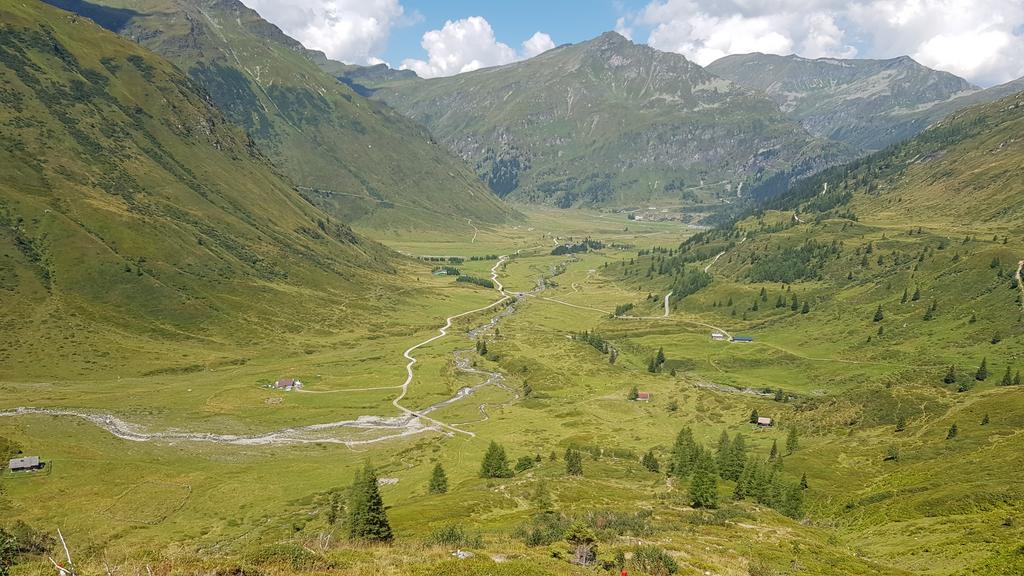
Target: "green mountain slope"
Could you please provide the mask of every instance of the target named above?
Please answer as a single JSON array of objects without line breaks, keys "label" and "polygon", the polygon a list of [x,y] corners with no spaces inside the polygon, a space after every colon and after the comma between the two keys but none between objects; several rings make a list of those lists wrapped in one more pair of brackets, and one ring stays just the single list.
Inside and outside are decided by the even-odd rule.
[{"label": "green mountain slope", "polygon": [[526,61],[445,78],[425,80],[411,79],[365,84],[381,99],[423,124],[460,156],[475,165],[478,173],[497,194],[523,201],[552,203],[561,207],[579,204],[628,205],[659,199],[689,202],[735,197],[741,185],[749,187],[780,170],[793,169],[795,174],[806,174],[844,158],[844,150],[815,139],[781,113],[773,102],[714,76],[679,55],[660,52],[609,32],[589,42],[559,47]]},{"label": "green mountain slope", "polygon": [[1024,215],[1020,200],[1024,197],[1024,183],[1020,176],[1020,167],[1024,162],[1024,144],[1019,137],[1024,128],[1024,91],[991,103],[974,106],[952,114],[913,139],[845,166],[830,169],[801,183],[786,194],[769,202],[768,207],[806,211],[819,218],[850,210],[864,219],[886,222],[911,222],[955,228],[1011,232]]},{"label": "green mountain slope", "polygon": [[794,55],[784,56],[753,53],[726,56],[709,65],[708,71],[745,87],[765,93],[796,118],[813,134],[843,142],[862,150],[879,149],[912,136],[927,127],[936,118],[931,109],[962,96],[981,91],[978,87],[955,75],[930,69],[907,57],[884,60],[832,59],[807,59]]},{"label": "green mountain slope", "polygon": [[496,223],[516,216],[513,212],[492,196],[468,168],[432,141],[429,132],[386,107],[363,98],[319,69],[313,61],[318,57],[236,0],[106,0],[99,5],[75,0],[51,0],[53,4],[89,16],[173,61],[209,93],[215,104],[233,122],[246,129],[261,150],[293,180],[309,199],[335,216],[366,228],[470,228],[468,221]]},{"label": "green mountain slope", "polygon": [[0,3],[0,279],[0,305],[4,308],[0,361],[5,378],[81,374],[118,368],[120,374],[136,372],[146,354],[169,356],[174,346],[245,346],[268,342],[267,334],[282,336],[307,330],[311,323],[327,328],[320,318],[325,307],[340,306],[370,282],[386,282],[393,269],[390,251],[358,237],[346,226],[304,200],[266,160],[248,138],[211,105],[204,93],[173,64],[81,18],[34,1]]},{"label": "green mountain slope", "polygon": [[[1016,481],[1024,403],[1018,375],[1024,368],[1024,296],[1017,275],[1024,256],[1024,239],[1021,235],[1024,151],[1024,92],[956,113],[909,141],[850,164],[826,170],[733,225],[699,234],[677,247],[642,252],[613,269],[624,285],[655,292],[672,289],[676,313],[754,340],[748,344],[728,344],[701,354],[685,348],[672,333],[643,340],[648,347],[664,345],[667,356],[707,367],[706,373],[741,389],[778,391],[772,413],[815,435],[818,446],[802,464],[821,471],[812,508],[835,525],[861,556],[923,574],[1020,574],[1021,527],[1015,522],[1024,502],[1024,488]],[[655,315],[662,301],[657,296],[640,305],[638,315]]]}]

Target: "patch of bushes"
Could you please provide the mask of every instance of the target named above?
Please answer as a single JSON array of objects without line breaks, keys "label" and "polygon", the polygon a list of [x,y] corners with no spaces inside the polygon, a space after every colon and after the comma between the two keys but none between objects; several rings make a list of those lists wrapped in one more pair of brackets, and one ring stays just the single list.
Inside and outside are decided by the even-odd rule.
[{"label": "patch of bushes", "polygon": [[462,549],[466,548],[470,549],[481,548],[483,545],[482,537],[478,534],[470,533],[466,529],[459,525],[449,525],[433,531],[424,541],[426,545],[433,546]]}]

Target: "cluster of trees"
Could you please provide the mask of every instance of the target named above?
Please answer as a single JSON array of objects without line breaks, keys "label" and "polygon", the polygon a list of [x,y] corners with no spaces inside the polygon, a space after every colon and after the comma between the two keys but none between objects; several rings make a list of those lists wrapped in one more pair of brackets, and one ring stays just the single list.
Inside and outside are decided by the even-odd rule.
[{"label": "cluster of trees", "polygon": [[542,461],[543,457],[539,454],[532,456],[526,455],[521,457],[517,460],[513,471],[508,457],[504,447],[493,441],[489,445],[482,462],[479,477],[484,478],[510,478],[516,473],[525,471],[534,467]]},{"label": "cluster of trees", "polygon": [[453,266],[437,266],[432,269],[432,273],[437,274],[442,272],[446,275],[451,276],[461,276],[461,271],[457,268]]},{"label": "cluster of trees", "polygon": [[585,331],[572,334],[572,339],[576,341],[587,343],[600,352],[607,355],[612,349],[610,343],[596,333]]},{"label": "cluster of trees", "polygon": [[[763,461],[748,454],[743,436],[739,434],[732,438],[724,431],[714,454],[695,441],[691,430],[686,426],[678,434],[671,453],[668,473],[679,479],[689,479],[690,498],[694,507],[716,508],[718,504],[718,490],[717,483],[719,478],[736,482],[733,497],[738,500],[749,498],[771,507],[788,516],[797,518],[802,514],[803,500],[802,490],[806,487],[806,478],[799,483],[790,483],[782,480],[778,474],[783,465],[783,458],[774,442],[768,460]],[[794,451],[799,443],[794,430],[786,442]]]},{"label": "cluster of trees", "polygon": [[456,278],[457,282],[470,283],[489,289],[493,289],[495,286],[494,282],[490,279],[481,278],[468,275],[461,275]]},{"label": "cluster of trees", "polygon": [[818,242],[809,238],[803,244],[770,251],[763,255],[757,252],[751,253],[751,267],[749,273],[750,280],[754,282],[768,282],[791,283],[796,281],[819,278],[826,262],[838,255],[842,251],[839,244],[836,240],[830,244]]},{"label": "cluster of trees", "polygon": [[648,372],[653,373],[657,373],[661,371],[662,367],[666,363],[666,358],[663,347],[660,347],[655,355],[649,360],[648,367]]},{"label": "cluster of trees", "polygon": [[465,262],[464,258],[458,257],[443,257],[427,256],[423,256],[419,259],[429,262],[446,262],[446,263],[459,265]]},{"label": "cluster of trees", "polygon": [[614,312],[614,316],[621,316],[629,312],[635,308],[635,305],[632,303],[627,303],[625,304],[617,305]]},{"label": "cluster of trees", "polygon": [[579,242],[559,245],[554,248],[551,253],[552,255],[556,256],[574,253],[586,252],[590,250],[599,250],[605,247],[604,246],[603,242],[587,238]]},{"label": "cluster of trees", "polygon": [[480,339],[477,340],[475,345],[477,353],[482,356],[486,356],[488,353],[488,348],[487,344],[485,340]]}]

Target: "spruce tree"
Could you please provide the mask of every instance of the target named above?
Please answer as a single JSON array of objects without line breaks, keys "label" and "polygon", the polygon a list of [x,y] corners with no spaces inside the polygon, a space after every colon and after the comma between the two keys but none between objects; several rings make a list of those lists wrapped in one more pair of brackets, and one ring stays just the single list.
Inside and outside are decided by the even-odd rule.
[{"label": "spruce tree", "polygon": [[446,474],[441,464],[437,463],[433,470],[428,489],[430,494],[442,494],[448,492],[448,482]]},{"label": "spruce tree", "polygon": [[986,412],[983,417],[982,422],[981,420],[981,425],[988,425],[990,421],[989,415]]},{"label": "spruce tree", "polygon": [[370,463],[366,463],[362,470],[358,471],[349,492],[348,532],[350,539],[376,542],[389,542],[393,540],[393,535],[379,490],[376,472]]},{"label": "spruce tree", "polygon": [[1001,386],[1010,386],[1012,383],[1012,378],[1011,369],[1008,364],[1003,377],[1000,383]]},{"label": "spruce tree", "polygon": [[946,439],[949,440],[955,439],[958,435],[958,427],[956,423],[953,423],[949,429],[947,433]]},{"label": "spruce tree", "polygon": [[717,484],[715,465],[711,455],[702,450],[696,462],[689,486],[690,498],[693,506],[699,508],[716,508],[718,503]]},{"label": "spruce tree", "polygon": [[873,317],[873,322],[879,322],[884,319],[884,314],[882,306],[879,304]]},{"label": "spruce tree", "polygon": [[694,463],[696,459],[698,448],[695,442],[691,431],[689,427],[684,427],[677,435],[672,451],[671,460],[669,467],[670,474],[680,478],[688,476],[692,471]]},{"label": "spruce tree", "polygon": [[721,471],[726,465],[729,454],[730,443],[730,438],[727,432],[723,431],[720,436],[716,448],[715,456],[716,458],[716,463],[719,471]]},{"label": "spruce tree", "polygon": [[916,287],[911,299],[913,301],[919,301],[921,297],[920,287]]},{"label": "spruce tree", "polygon": [[766,288],[762,287],[760,293],[760,300],[763,302],[767,302],[768,299],[767,294]]},{"label": "spruce tree", "polygon": [[906,421],[905,416],[901,414],[897,417],[896,426],[895,428],[896,432],[903,432],[906,428]]},{"label": "spruce tree", "polygon": [[564,458],[566,469],[566,474],[570,476],[582,476],[583,474],[582,456],[579,450],[570,446],[565,453]]},{"label": "spruce tree", "polygon": [[732,497],[737,501],[742,500],[748,496],[752,478],[753,466],[752,462],[748,460],[743,463],[743,468],[739,477],[736,482]]},{"label": "spruce tree", "polygon": [[769,457],[769,461],[774,462],[778,458],[779,454],[777,443],[777,440],[773,440],[773,442],[770,451]]},{"label": "spruce tree", "polygon": [[507,456],[503,447],[492,440],[482,462],[480,473],[480,478],[508,478],[513,476],[512,470],[510,469]]},{"label": "spruce tree", "polygon": [[627,400],[634,401],[638,399],[639,392],[637,386],[633,385],[628,393]]},{"label": "spruce tree", "polygon": [[900,300],[901,304],[905,304],[908,300],[909,296],[908,290],[906,289],[905,289],[902,295]]},{"label": "spruce tree", "polygon": [[805,300],[802,307],[801,312],[803,314],[808,314],[810,311],[809,303]]},{"label": "spruce tree", "polygon": [[791,311],[795,312],[799,309],[799,305],[798,300],[795,294],[793,295],[792,295],[790,307]]},{"label": "spruce tree", "polygon": [[1021,379],[1021,375],[1019,369],[1015,374],[1012,384],[1016,386],[1022,385],[1021,384],[1022,380]]},{"label": "spruce tree", "polygon": [[656,357],[656,361],[658,368],[666,362],[666,357],[662,346],[658,351]]},{"label": "spruce tree", "polygon": [[749,420],[749,423],[754,424],[756,424],[759,418],[759,416],[758,412],[755,408],[751,413]]},{"label": "spruce tree", "polygon": [[779,512],[786,516],[795,519],[801,519],[803,512],[803,489],[798,483],[790,486],[780,486],[781,496],[780,501],[777,507]]},{"label": "spruce tree", "polygon": [[983,381],[987,379],[988,375],[987,362],[987,358],[983,358],[982,362],[975,374],[975,379],[978,381]]},{"label": "spruce tree", "polygon": [[660,466],[658,461],[652,450],[647,452],[645,453],[642,459],[642,464],[648,471],[656,473],[660,471]]},{"label": "spruce tree", "polygon": [[956,375],[955,366],[950,365],[942,381],[947,385],[956,383],[957,379]]},{"label": "spruce tree", "polygon": [[798,435],[797,431],[795,427],[790,427],[786,443],[787,453],[792,454],[798,447]]},{"label": "spruce tree", "polygon": [[727,456],[724,463],[721,468],[720,472],[723,479],[738,481],[746,464],[747,458],[747,453],[744,436],[738,433],[733,438],[728,450]]},{"label": "spruce tree", "polygon": [[807,477],[806,473],[803,473],[799,484],[800,488],[805,490],[809,488]]}]

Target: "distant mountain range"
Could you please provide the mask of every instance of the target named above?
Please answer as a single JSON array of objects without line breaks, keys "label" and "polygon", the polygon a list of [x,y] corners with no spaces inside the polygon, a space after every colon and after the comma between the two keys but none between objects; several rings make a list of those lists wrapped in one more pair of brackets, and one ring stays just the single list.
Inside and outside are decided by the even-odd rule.
[{"label": "distant mountain range", "polygon": [[435,142],[427,131],[391,109],[364,98],[320,69],[313,60],[325,60],[322,54],[309,51],[237,0],[143,0],[128,2],[105,0],[93,4],[80,0],[48,0],[53,5],[87,16],[109,29],[131,39],[173,61],[210,95],[214,104],[234,123],[245,129],[261,152],[273,161],[309,200],[337,218],[365,227],[400,228],[469,229],[468,220],[495,224],[516,217],[514,212],[491,195],[468,168]]},{"label": "distant mountain range", "polygon": [[885,60],[806,59],[796,56],[754,54],[727,56],[703,68],[679,56],[634,44],[613,32],[588,42],[563,46],[527,61],[443,78],[421,80],[410,71],[323,64],[325,69],[359,92],[381,100],[429,127],[449,148],[475,166],[479,175],[500,196],[565,206],[579,204],[628,205],[655,199],[678,199],[686,203],[722,200],[742,185],[750,194],[767,197],[785,190],[794,181],[823,168],[910,138],[952,112],[974,104],[989,102],[1024,88],[1024,79],[984,90],[954,75],[925,67],[908,57]]},{"label": "distant mountain range", "polygon": [[627,205],[658,199],[691,202],[709,202],[737,196],[740,186],[752,186],[775,172],[795,169],[808,174],[852,156],[848,148],[811,135],[767,97],[717,77],[682,56],[633,43],[611,31],[589,42],[562,46],[526,61],[443,78],[426,80],[366,69],[341,71],[342,79],[426,125],[444,144],[471,164],[497,195],[517,200],[565,205]]}]

